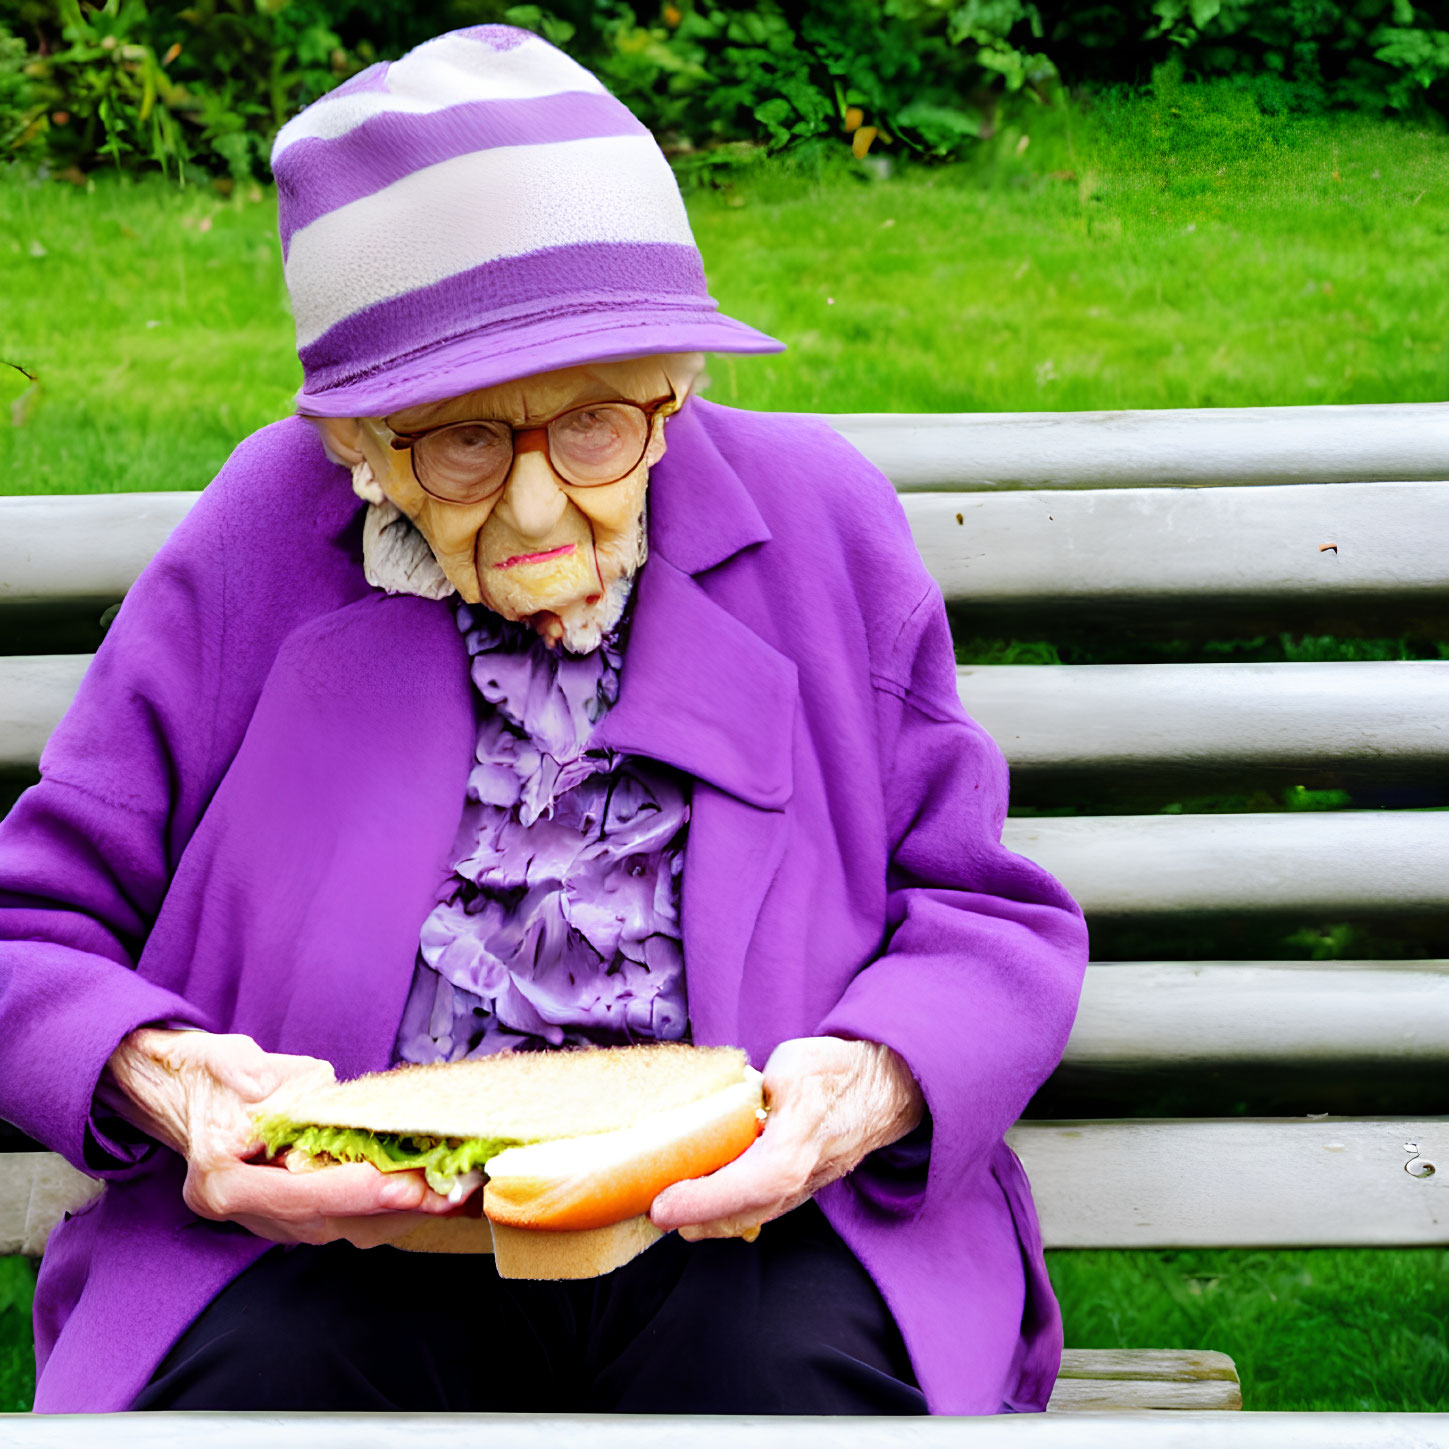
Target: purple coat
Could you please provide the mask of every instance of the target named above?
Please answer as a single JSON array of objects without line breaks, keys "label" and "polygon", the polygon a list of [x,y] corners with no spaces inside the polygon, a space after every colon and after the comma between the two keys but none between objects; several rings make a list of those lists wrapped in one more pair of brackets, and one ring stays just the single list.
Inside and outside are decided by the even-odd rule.
[{"label": "purple coat", "polygon": [[[317,1055],[348,1076],[388,1065],[423,923],[447,870],[477,727],[465,649],[448,603],[379,593],[360,568],[361,506],[304,421],[286,419],[245,441],[131,591],[28,791],[0,830],[0,1115],[111,1183],[105,1194],[54,1232],[36,1295],[39,1411],[124,1409],[182,1329],[268,1245],[237,1226],[198,1221],[181,1203],[182,1162],[170,1152],[108,1139],[91,1097],[109,1053],[132,1027],[159,1020],[249,1034],[268,1050]],[[694,1040],[743,1045],[757,1066],[783,1038],[822,1033],[884,1041],[902,1054],[920,1081],[935,1123],[925,1186],[876,1160],[819,1195],[826,1215],[874,1277],[896,1317],[932,1411],[950,1414],[1042,1409],[1058,1370],[1062,1336],[1026,1178],[1002,1135],[1058,1060],[1074,1016],[1087,950],[1081,914],[1057,882],[998,843],[1008,788],[1000,752],[960,709],[945,613],[889,483],[822,421],[731,410],[695,399],[673,421],[650,487],[650,558],[641,575],[619,702],[600,726],[601,743],[679,767],[696,779],[682,892],[687,987]]]}]

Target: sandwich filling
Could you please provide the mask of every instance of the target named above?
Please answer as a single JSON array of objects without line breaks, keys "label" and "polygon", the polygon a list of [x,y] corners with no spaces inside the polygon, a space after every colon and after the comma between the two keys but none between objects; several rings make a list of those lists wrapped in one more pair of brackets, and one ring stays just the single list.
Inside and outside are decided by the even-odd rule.
[{"label": "sandwich filling", "polygon": [[477,1173],[485,1162],[505,1149],[521,1145],[517,1140],[482,1137],[461,1139],[373,1132],[366,1129],[320,1125],[301,1125],[285,1117],[259,1119],[256,1132],[270,1158],[297,1151],[321,1164],[365,1162],[384,1172],[422,1170],[430,1188],[444,1196],[450,1196],[461,1186],[470,1191],[482,1179],[468,1176]]}]

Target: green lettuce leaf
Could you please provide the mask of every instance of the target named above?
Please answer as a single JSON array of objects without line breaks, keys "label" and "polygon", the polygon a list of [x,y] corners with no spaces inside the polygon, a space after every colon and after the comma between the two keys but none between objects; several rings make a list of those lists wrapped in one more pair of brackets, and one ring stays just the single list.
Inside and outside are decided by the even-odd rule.
[{"label": "green lettuce leaf", "polygon": [[430,1187],[445,1195],[454,1187],[457,1177],[479,1167],[506,1148],[521,1145],[517,1140],[493,1138],[455,1139],[373,1132],[363,1129],[313,1125],[304,1127],[286,1118],[271,1117],[258,1120],[257,1133],[270,1157],[295,1148],[315,1156],[325,1155],[339,1162],[366,1162],[383,1171],[423,1170]]}]

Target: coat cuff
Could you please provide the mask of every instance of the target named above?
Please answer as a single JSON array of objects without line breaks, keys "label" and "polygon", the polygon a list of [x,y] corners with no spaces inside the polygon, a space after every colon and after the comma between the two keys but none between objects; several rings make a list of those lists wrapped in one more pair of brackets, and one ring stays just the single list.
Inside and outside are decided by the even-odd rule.
[{"label": "coat cuff", "polygon": [[[897,1217],[909,1217],[916,1213],[924,1201],[929,1175],[934,1128],[930,1102],[927,1096],[920,1123],[902,1138],[867,1155],[848,1176],[847,1181],[859,1197],[881,1211]],[[838,1009],[818,1028],[817,1035],[875,1042],[888,1046],[902,1059],[925,1091],[907,1053],[877,1032],[866,1032],[830,1024],[841,1014]]]},{"label": "coat cuff", "polygon": [[[56,1151],[79,1170],[97,1178],[128,1176],[152,1154],[158,1145],[98,1101],[96,1095],[107,1061],[126,1034],[140,1026],[163,1024],[211,1027],[192,1004],[111,960],[83,954],[54,943],[13,941],[0,948],[4,956],[25,954],[24,968],[13,972],[13,980],[25,982],[25,1001],[12,1002],[8,1016],[13,1036],[6,1063],[6,1078],[29,1089],[6,1094],[0,1112],[28,1135]],[[58,1057],[67,1061],[65,1072],[55,1069]],[[34,1090],[43,1081],[46,1091]]]}]

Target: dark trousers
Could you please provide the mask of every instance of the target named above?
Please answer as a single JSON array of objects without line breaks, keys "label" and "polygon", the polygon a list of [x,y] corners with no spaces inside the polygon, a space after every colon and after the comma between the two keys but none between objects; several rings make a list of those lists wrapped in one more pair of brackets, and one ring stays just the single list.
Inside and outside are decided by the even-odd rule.
[{"label": "dark trousers", "polygon": [[918,1414],[927,1412],[896,1325],[870,1278],[812,1203],[766,1226],[756,1244],[725,1240],[689,1244],[671,1234],[615,1273],[583,1282],[547,1283],[501,1280],[489,1258],[355,1249],[346,1244],[272,1249],[224,1290],[180,1338],[132,1406],[137,1409],[208,1409],[791,1414]]}]

